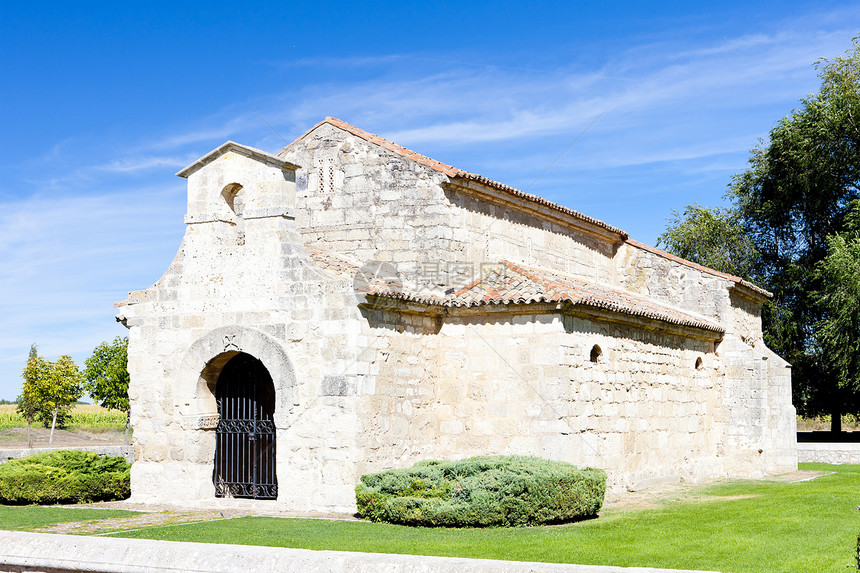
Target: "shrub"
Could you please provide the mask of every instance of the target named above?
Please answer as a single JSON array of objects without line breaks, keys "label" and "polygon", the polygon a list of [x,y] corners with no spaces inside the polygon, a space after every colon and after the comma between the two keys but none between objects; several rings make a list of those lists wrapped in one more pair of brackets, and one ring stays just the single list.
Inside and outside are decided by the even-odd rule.
[{"label": "shrub", "polygon": [[433,526],[520,526],[562,522],[595,516],[602,505],[605,492],[606,473],[598,469],[578,469],[571,464],[530,457],[506,456],[488,456],[455,461],[425,461],[416,463],[412,468],[386,471],[362,476],[360,484],[356,486],[356,497],[359,516],[370,520],[410,525]]},{"label": "shrub", "polygon": [[130,496],[130,465],[122,457],[110,456],[101,457],[93,452],[65,450],[57,450],[12,460],[0,465],[0,503],[13,504],[37,504],[78,503],[124,499]]}]

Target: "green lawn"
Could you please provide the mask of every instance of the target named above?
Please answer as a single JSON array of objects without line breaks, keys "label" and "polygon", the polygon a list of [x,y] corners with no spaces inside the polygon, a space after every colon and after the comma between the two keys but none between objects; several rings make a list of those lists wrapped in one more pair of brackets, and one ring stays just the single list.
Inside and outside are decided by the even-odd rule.
[{"label": "green lawn", "polygon": [[661,508],[630,511],[608,511],[597,519],[561,526],[515,529],[429,529],[365,523],[255,517],[121,533],[124,537],[321,549],[611,565],[716,570],[726,573],[763,572],[844,572],[853,562],[853,553],[860,525],[860,466],[831,466],[806,463],[803,468],[837,472],[808,482],[792,483],[745,481],[709,487],[687,501],[666,503]]},{"label": "green lawn", "polygon": [[[860,524],[860,466],[833,466],[805,463],[802,468],[837,472],[802,483],[742,481],[705,488],[678,501],[666,502],[658,509],[608,510],[597,519],[560,526],[511,529],[429,529],[356,522],[254,517],[146,529],[115,534],[124,537],[303,548],[416,554],[608,565],[714,570],[726,573],[763,572],[849,572]],[[0,527],[7,529],[33,527],[40,510],[47,512],[45,523],[78,519],[60,508],[0,508]],[[15,517],[16,512],[34,512],[31,517]],[[83,518],[98,518],[93,513]]]},{"label": "green lawn", "polygon": [[0,505],[0,530],[29,530],[59,523],[77,522],[130,516],[139,514],[138,512],[121,510],[101,509],[70,508],[55,506],[16,506]]}]

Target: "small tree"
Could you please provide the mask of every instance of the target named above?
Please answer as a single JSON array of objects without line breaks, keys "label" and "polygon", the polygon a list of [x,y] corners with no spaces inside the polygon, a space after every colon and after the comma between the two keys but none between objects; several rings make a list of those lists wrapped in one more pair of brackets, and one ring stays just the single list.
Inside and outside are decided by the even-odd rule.
[{"label": "small tree", "polygon": [[28,360],[22,375],[24,382],[22,394],[18,397],[16,411],[26,419],[27,423],[27,432],[28,448],[33,448],[32,437],[32,425],[35,418],[39,411],[39,405],[34,398],[34,389],[39,378],[47,375],[48,363],[38,355],[37,345],[31,344]]},{"label": "small tree", "polygon": [[127,337],[116,337],[112,343],[103,342],[94,349],[93,353],[85,362],[86,389],[90,396],[103,407],[123,411],[126,415],[125,440],[128,444],[130,413],[128,391],[130,377],[127,368],[127,351],[128,341]]},{"label": "small tree", "polygon": [[54,432],[60,411],[67,412],[82,394],[83,377],[77,365],[69,355],[63,355],[58,358],[56,362],[51,362],[39,357],[29,359],[27,367],[24,372],[25,384],[22,399],[38,405],[38,412],[51,412],[51,431],[48,446],[52,446]]}]

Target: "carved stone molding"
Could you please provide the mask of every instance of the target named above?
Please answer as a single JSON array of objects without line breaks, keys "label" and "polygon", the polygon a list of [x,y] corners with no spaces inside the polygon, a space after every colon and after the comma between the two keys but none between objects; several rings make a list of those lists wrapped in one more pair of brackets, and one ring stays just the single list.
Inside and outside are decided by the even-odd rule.
[{"label": "carved stone molding", "polygon": [[195,430],[215,430],[220,420],[220,416],[217,414],[212,415],[192,416],[186,417],[186,426]]}]

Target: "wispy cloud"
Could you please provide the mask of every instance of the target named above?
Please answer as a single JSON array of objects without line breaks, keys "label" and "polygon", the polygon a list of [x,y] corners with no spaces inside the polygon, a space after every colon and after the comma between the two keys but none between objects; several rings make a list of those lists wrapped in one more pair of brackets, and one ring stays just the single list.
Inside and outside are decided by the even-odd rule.
[{"label": "wispy cloud", "polygon": [[113,192],[83,197],[60,197],[41,195],[0,204],[0,290],[4,295],[0,303],[0,395],[6,397],[14,394],[7,385],[15,383],[30,344],[37,343],[46,356],[70,353],[80,361],[101,341],[123,333],[113,319],[113,302],[126,297],[128,290],[150,286],[167,266],[178,247],[183,229],[181,215],[184,210],[184,186],[178,182],[171,188],[123,188]]},{"label": "wispy cloud", "polygon": [[177,168],[185,166],[194,161],[195,157],[192,155],[185,155],[181,157],[168,157],[146,156],[118,159],[112,161],[106,164],[92,166],[92,169],[109,172],[118,173],[127,173],[136,172],[149,169],[166,167],[171,168]]},{"label": "wispy cloud", "polygon": [[[470,62],[466,58],[442,55],[397,54],[300,59],[287,64],[298,67],[319,65],[336,69],[370,68],[382,71],[342,82],[335,72],[327,82],[310,84],[285,94],[259,95],[244,104],[235,102],[214,115],[195,120],[196,127],[123,147],[125,154],[91,168],[113,173],[135,173],[150,169],[180,167],[229,138],[276,150],[289,140],[326,115],[334,115],[408,146],[449,149],[570,136],[601,114],[590,135],[607,138],[638,131],[653,148],[653,134],[674,123],[670,137],[683,140],[711,135],[683,129],[695,116],[783,102],[787,107],[817,86],[811,63],[820,57],[839,54],[846,49],[853,31],[836,27],[822,31],[807,17],[781,23],[777,31],[748,34],[697,47],[656,42],[611,55],[601,69],[584,71],[576,66],[545,71]],[[653,150],[618,154],[608,166],[616,166],[626,156],[630,164],[666,160],[677,155],[668,145],[664,160]],[[84,167],[65,175],[81,181],[90,176]],[[831,16],[823,12],[814,17],[826,22]],[[635,145],[628,134],[620,145]],[[739,142],[739,151],[750,147]]]}]

